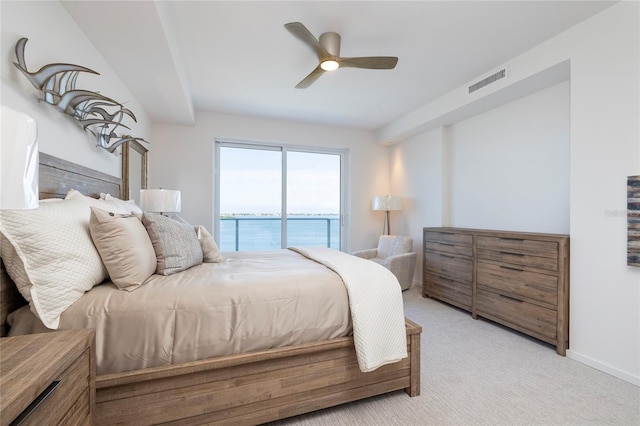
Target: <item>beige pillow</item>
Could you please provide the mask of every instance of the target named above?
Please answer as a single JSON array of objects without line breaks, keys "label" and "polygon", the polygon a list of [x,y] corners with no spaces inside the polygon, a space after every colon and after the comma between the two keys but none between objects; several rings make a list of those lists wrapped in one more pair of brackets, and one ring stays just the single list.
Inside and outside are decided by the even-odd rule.
[{"label": "beige pillow", "polygon": [[203,260],[203,252],[193,226],[183,221],[179,221],[159,214],[149,213],[143,213],[142,218],[142,222],[146,228],[154,248],[157,260],[156,273],[163,275],[170,275],[187,269],[193,266],[201,264]]},{"label": "beige pillow", "polygon": [[110,212],[91,206],[91,216],[89,224],[92,239],[108,272],[112,282],[120,289],[131,291],[143,284],[145,280],[153,274],[156,268],[156,259],[154,249],[145,228],[138,217],[130,214],[122,214]]},{"label": "beige pillow", "polygon": [[30,210],[8,210],[0,211],[0,231],[4,237],[2,243],[2,257],[9,275],[13,280],[24,298],[29,302],[31,311],[50,329],[57,329],[60,314],[76,301],[87,291],[107,278],[107,272],[92,241],[89,229],[90,207],[86,199],[80,197],[66,200],[41,200],[38,209]]},{"label": "beige pillow", "polygon": [[215,241],[211,235],[203,225],[197,225],[194,227],[202,249],[203,255],[203,262],[212,263],[216,263],[223,262],[223,259],[220,253],[220,251]]}]

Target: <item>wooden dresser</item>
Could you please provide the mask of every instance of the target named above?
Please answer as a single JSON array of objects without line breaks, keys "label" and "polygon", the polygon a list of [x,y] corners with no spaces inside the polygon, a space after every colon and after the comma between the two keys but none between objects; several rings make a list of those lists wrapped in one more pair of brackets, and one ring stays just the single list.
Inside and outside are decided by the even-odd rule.
[{"label": "wooden dresser", "polygon": [[484,317],[556,346],[558,354],[565,355],[568,346],[569,270],[569,237],[565,235],[482,230],[458,228],[423,228],[424,242],[423,296],[436,298],[471,312],[473,318]]},{"label": "wooden dresser", "polygon": [[4,338],[0,338],[0,425],[8,425],[14,422],[27,425],[91,425],[93,420],[93,409],[95,402],[95,362],[94,329],[63,331]]}]

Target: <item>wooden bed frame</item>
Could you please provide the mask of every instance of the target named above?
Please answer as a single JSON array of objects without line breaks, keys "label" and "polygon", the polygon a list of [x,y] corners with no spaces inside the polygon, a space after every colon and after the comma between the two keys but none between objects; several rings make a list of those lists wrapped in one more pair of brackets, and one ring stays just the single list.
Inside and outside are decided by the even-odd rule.
[{"label": "wooden bed frame", "polygon": [[[372,372],[364,373],[359,371],[352,336],[244,354],[209,359],[170,366],[145,369],[96,377],[96,391],[95,424],[149,424],[168,423],[176,425],[187,425],[221,423],[236,424],[260,424],[402,389],[412,396],[420,395],[420,344],[421,326],[407,319],[406,323],[408,358],[400,362],[384,366]],[[88,195],[97,196],[101,191],[120,195],[120,179],[40,152],[40,198],[63,197],[69,189],[74,188]],[[2,267],[2,278],[0,288],[0,315],[4,332],[7,313],[26,303]]]}]

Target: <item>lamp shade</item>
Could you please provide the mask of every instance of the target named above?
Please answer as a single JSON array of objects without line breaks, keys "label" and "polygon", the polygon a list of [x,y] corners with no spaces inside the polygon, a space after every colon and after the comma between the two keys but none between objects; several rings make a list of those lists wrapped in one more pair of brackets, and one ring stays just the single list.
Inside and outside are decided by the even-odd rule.
[{"label": "lamp shade", "polygon": [[374,196],[372,204],[372,210],[393,211],[398,211],[402,210],[401,197],[397,196],[385,195],[377,195],[379,196]]},{"label": "lamp shade", "polygon": [[11,209],[37,209],[39,204],[38,181],[38,156],[37,129],[35,120],[27,115],[2,105],[1,115],[0,162],[0,209],[4,210]]},{"label": "lamp shade", "polygon": [[169,213],[181,212],[181,193],[177,190],[153,189],[140,189],[140,206],[142,210],[150,212]]}]

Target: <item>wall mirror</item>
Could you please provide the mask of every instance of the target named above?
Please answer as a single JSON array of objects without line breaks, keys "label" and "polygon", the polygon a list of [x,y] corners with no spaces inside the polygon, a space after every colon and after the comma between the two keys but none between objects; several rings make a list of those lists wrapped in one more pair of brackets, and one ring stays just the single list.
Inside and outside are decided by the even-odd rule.
[{"label": "wall mirror", "polygon": [[133,199],[139,206],[140,189],[147,189],[148,185],[148,149],[136,141],[122,143],[122,190],[121,199],[126,200]]}]

